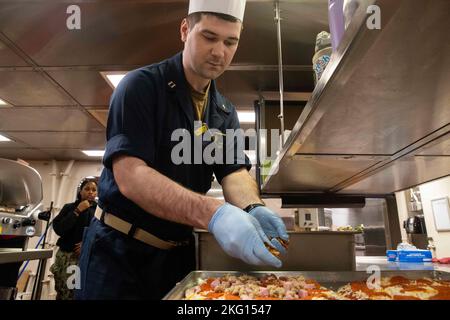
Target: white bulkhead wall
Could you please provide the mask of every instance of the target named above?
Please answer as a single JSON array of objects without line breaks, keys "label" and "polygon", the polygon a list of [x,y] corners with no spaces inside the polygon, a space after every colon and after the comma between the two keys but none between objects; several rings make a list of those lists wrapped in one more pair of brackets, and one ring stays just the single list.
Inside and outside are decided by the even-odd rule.
[{"label": "white bulkhead wall", "polygon": [[436,228],[431,200],[448,197],[446,198],[450,198],[450,177],[446,177],[435,181],[424,184],[419,186],[427,232],[428,237],[432,237],[436,250],[436,256],[438,259],[446,257],[450,257],[450,231],[437,231]]},{"label": "white bulkhead wall", "polygon": [[[446,257],[450,257],[450,231],[442,231],[438,232],[436,229],[433,212],[431,201],[435,199],[443,198],[447,197],[450,198],[450,177],[446,177],[420,185],[419,187],[423,211],[428,238],[432,238],[432,243],[435,247],[435,255],[438,259]],[[407,236],[403,226],[403,221],[408,218],[407,199],[406,192],[410,192],[407,190],[396,193],[397,206],[399,215],[399,219],[402,235],[402,240],[407,243]]]}]

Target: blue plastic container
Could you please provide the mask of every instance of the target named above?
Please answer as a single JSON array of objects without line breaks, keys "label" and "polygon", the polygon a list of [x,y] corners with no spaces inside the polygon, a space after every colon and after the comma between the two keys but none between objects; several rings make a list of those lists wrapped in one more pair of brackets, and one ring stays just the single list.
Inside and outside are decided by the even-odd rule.
[{"label": "blue plastic container", "polygon": [[396,261],[398,256],[398,251],[396,250],[387,250],[386,254],[388,259],[388,261]]},{"label": "blue plastic container", "polygon": [[432,254],[430,250],[401,250],[397,252],[399,262],[431,262],[432,260]]}]

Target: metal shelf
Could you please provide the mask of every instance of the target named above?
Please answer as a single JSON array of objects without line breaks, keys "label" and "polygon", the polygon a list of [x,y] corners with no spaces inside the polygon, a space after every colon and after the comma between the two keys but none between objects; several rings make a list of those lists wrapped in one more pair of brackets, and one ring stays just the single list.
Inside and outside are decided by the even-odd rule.
[{"label": "metal shelf", "polygon": [[[339,193],[369,195],[387,194],[450,175],[450,73],[450,44],[444,40],[448,38],[450,2],[445,0],[403,1],[379,0],[366,0],[355,14],[339,46],[292,131],[291,135],[275,161],[267,178],[262,186],[262,194],[317,193]],[[381,10],[381,30],[369,30],[366,25],[366,7],[372,4],[378,5]]]},{"label": "metal shelf", "polygon": [[6,249],[2,248],[0,251],[0,264],[27,261],[25,260],[38,260],[51,258],[53,254],[53,249],[42,249],[28,250],[24,251],[21,249],[12,249],[10,248]]}]

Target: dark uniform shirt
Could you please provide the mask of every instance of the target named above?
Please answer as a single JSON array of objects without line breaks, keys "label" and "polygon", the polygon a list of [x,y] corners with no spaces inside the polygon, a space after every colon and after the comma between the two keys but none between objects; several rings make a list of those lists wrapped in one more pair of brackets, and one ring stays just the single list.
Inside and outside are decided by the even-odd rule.
[{"label": "dark uniform shirt", "polygon": [[64,205],[60,212],[53,221],[53,228],[56,234],[60,236],[57,242],[57,246],[59,246],[62,251],[69,252],[73,252],[75,244],[80,243],[82,240],[84,229],[88,227],[94,215],[96,207],[95,204],[83,211],[77,216],[74,211],[80,202],[79,200],[75,202]]},{"label": "dark uniform shirt", "polygon": [[[165,240],[181,241],[189,238],[192,232],[191,227],[161,219],[145,211],[121,194],[115,181],[112,169],[112,159],[119,154],[140,158],[149,166],[176,182],[193,191],[204,194],[210,189],[213,172],[220,183],[225,176],[243,167],[250,171],[251,163],[242,150],[238,152],[235,139],[223,142],[224,158],[231,147],[234,151],[233,164],[185,164],[175,164],[171,159],[172,148],[180,142],[171,140],[172,131],[181,128],[187,130],[194,139],[194,110],[190,91],[182,65],[182,53],[179,53],[170,59],[129,72],[119,84],[111,98],[107,130],[107,143],[103,160],[104,168],[99,181],[99,204],[102,209],[140,227]],[[227,129],[240,129],[236,110],[233,105],[218,92],[214,81],[211,81],[208,103],[204,115],[203,121],[209,129],[217,129],[225,135]],[[203,142],[203,148],[214,142]]]}]

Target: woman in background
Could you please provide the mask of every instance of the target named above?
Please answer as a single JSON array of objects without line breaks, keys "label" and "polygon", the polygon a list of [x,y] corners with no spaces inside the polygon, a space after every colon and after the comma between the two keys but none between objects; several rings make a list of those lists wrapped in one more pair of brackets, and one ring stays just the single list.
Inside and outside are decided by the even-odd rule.
[{"label": "woman in background", "polygon": [[77,198],[75,202],[64,205],[60,212],[53,221],[53,229],[60,237],[57,242],[59,249],[56,255],[55,263],[51,266],[50,271],[54,274],[55,284],[55,289],[57,292],[56,300],[69,300],[73,299],[74,290],[69,288],[67,284],[67,278],[73,274],[73,270],[68,273],[68,267],[72,265],[78,265],[78,261],[80,256],[81,245],[84,229],[89,226],[90,222],[94,215],[96,209],[97,185],[96,178],[89,177],[82,180],[78,188]]}]

